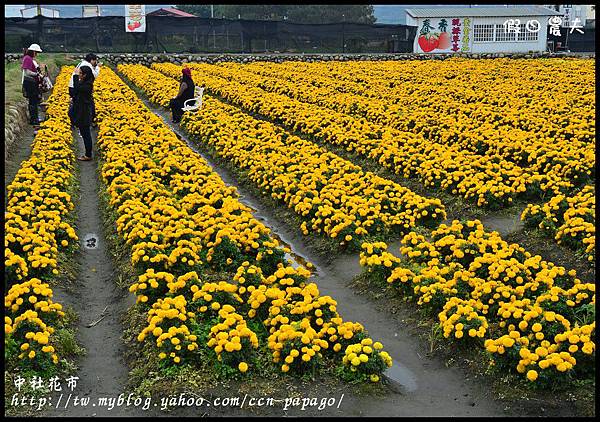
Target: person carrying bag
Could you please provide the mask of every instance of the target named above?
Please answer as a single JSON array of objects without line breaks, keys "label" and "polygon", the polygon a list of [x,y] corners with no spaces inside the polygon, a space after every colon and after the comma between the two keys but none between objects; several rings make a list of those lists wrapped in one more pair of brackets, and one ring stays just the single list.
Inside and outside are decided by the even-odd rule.
[{"label": "person carrying bag", "polygon": [[22,77],[22,88],[23,94],[29,101],[28,107],[29,111],[29,123],[37,127],[40,122],[38,116],[38,107],[41,101],[41,93],[40,86],[42,82],[42,78],[38,64],[34,59],[37,54],[42,51],[38,44],[31,44],[27,50],[23,58],[22,65],[23,74]]}]

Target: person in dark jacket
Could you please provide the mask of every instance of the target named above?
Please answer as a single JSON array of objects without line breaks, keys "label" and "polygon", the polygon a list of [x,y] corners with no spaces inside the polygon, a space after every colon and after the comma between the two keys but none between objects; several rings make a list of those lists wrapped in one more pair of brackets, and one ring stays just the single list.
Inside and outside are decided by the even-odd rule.
[{"label": "person in dark jacket", "polygon": [[[98,57],[93,53],[88,53],[85,57],[85,59],[80,62],[75,69],[69,82],[68,89],[71,101],[69,109],[69,116],[71,116],[73,112],[73,104],[72,100],[75,94],[75,90],[74,86],[75,82],[78,78],[78,69],[82,67],[90,67],[93,74],[94,80],[98,78],[100,71],[101,63],[98,62]],[[92,103],[91,111],[92,115],[92,126],[94,126],[95,114],[95,105],[93,101]]]},{"label": "person in dark jacket", "polygon": [[170,100],[170,106],[172,113],[172,119],[173,123],[179,123],[183,115],[183,111],[182,109],[186,100],[194,98],[195,86],[191,76],[191,69],[187,68],[182,68],[182,74],[183,74],[178,95]]},{"label": "person in dark jacket", "polygon": [[74,88],[73,107],[73,123],[79,130],[84,141],[85,149],[85,155],[77,158],[81,161],[92,161],[92,141],[90,128],[92,121],[92,115],[91,113],[93,101],[93,86],[94,76],[90,67],[85,66],[78,69],[78,79],[75,80]]}]

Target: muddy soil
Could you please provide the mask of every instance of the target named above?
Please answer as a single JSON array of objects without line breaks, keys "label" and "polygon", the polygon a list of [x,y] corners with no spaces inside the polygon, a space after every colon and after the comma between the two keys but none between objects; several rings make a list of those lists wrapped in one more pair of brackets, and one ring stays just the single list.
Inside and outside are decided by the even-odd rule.
[{"label": "muddy soil", "polygon": [[[47,413],[48,416],[101,416],[127,414],[127,408],[116,408],[110,411],[103,407],[74,405],[74,397],[90,398],[92,403],[100,397],[115,397],[124,392],[129,370],[123,359],[124,349],[121,339],[123,328],[121,321],[124,311],[133,303],[132,296],[116,287],[114,261],[108,251],[101,219],[98,193],[99,185],[95,161],[85,162],[77,161],[80,168],[80,196],[78,212],[77,231],[81,249],[78,277],[75,286],[75,291],[67,293],[58,288],[55,295],[56,301],[72,307],[80,315],[77,327],[77,340],[86,350],[86,354],[77,362],[78,372],[70,375],[79,377],[76,388],[71,392],[64,381],[61,393],[53,394],[51,401],[52,406]],[[79,146],[78,156],[84,153],[83,141],[76,129],[72,134],[78,140]]]},{"label": "muddy soil", "polygon": [[553,239],[544,235],[541,231],[522,228],[522,229],[511,233],[503,238],[508,242],[513,243],[517,243],[525,248],[533,254],[537,254],[543,257],[544,259],[569,269],[575,269],[578,277],[584,282],[595,283],[595,266],[576,252],[564,246],[560,245]]},{"label": "muddy soil", "polygon": [[[5,205],[7,202],[7,188],[14,179],[23,161],[27,160],[31,155],[33,139],[34,139],[36,132],[31,125],[26,125],[24,130],[14,143],[11,148],[10,154],[7,160],[5,160],[4,177],[4,183]],[[39,118],[44,120],[45,114],[40,109]]]}]

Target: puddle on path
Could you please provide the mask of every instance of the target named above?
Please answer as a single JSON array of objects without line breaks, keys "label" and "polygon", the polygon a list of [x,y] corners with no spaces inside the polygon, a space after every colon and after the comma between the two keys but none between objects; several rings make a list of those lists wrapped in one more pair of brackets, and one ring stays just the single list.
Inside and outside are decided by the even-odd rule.
[{"label": "puddle on path", "polygon": [[271,236],[277,240],[282,247],[288,248],[291,252],[285,254],[285,259],[289,261],[294,269],[302,266],[305,268],[310,269],[313,274],[318,274],[317,269],[311,264],[307,266],[309,263],[306,258],[294,253],[294,248],[278,234],[272,231]]},{"label": "puddle on path", "polygon": [[515,215],[505,216],[494,216],[494,215],[483,217],[480,220],[486,229],[496,231],[503,237],[513,232],[520,230],[524,225],[520,218],[520,213]]},{"label": "puddle on path", "polygon": [[83,238],[82,242],[85,249],[97,249],[98,247],[99,237],[97,234],[93,233],[87,233]]},{"label": "puddle on path", "polygon": [[409,369],[397,361],[393,359],[393,366],[384,371],[383,375],[388,378],[391,382],[398,384],[401,388],[407,392],[417,391],[417,386],[416,377]]}]

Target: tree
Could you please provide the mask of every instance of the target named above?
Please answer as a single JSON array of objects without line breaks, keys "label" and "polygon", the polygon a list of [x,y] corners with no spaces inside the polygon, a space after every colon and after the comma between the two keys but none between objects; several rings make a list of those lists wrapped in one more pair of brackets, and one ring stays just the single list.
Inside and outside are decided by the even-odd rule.
[{"label": "tree", "polygon": [[[256,20],[285,20],[296,23],[309,23],[316,24],[341,22],[370,24],[375,22],[373,5],[270,5],[214,5],[214,16],[219,18],[238,19],[238,15],[241,19]],[[177,9],[203,17],[210,17],[210,5],[177,5]]]},{"label": "tree", "polygon": [[358,23],[366,23],[370,24],[375,22],[373,5],[288,5],[288,20],[292,22],[303,23],[335,23],[339,22]]},{"label": "tree", "polygon": [[176,8],[185,12],[193,14],[198,17],[207,18],[211,18],[211,9],[210,5],[175,5]]}]

